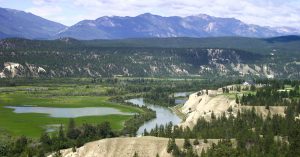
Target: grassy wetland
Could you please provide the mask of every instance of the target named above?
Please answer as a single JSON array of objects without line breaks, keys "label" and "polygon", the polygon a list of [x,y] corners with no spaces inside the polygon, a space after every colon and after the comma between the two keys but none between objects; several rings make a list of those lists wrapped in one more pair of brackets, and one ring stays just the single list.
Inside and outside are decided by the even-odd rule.
[{"label": "grassy wetland", "polygon": [[[110,96],[107,95],[107,90],[111,88],[100,85],[79,85],[61,84],[57,85],[51,84],[35,84],[37,85],[9,87],[1,87],[0,90],[0,115],[1,131],[17,136],[20,135],[24,135],[35,138],[40,136],[43,131],[47,131],[48,127],[62,124],[65,125],[69,122],[69,118],[65,118],[51,117],[47,114],[35,113],[14,113],[14,109],[8,108],[6,106],[23,107],[39,107],[62,108],[70,108],[103,107],[116,109],[123,113],[134,113],[138,114],[144,111],[136,107],[123,105],[118,103],[114,103],[109,101]],[[93,124],[97,124],[106,121],[110,122],[111,125],[114,130],[121,130],[125,121],[131,118],[134,115],[111,114],[107,115],[76,117],[75,120],[79,126],[84,123]]]},{"label": "grassy wetland", "polygon": [[[190,78],[175,79],[161,78],[83,78],[54,78],[52,79],[2,79],[0,85],[0,121],[1,125],[0,130],[13,136],[19,136],[24,135],[33,138],[38,138],[44,132],[57,130],[60,123],[65,127],[70,118],[62,116],[54,117],[46,113],[32,112],[16,113],[16,108],[26,109],[30,108],[59,109],[67,109],[65,108],[76,109],[97,108],[97,107],[113,109],[121,113],[119,114],[93,115],[73,117],[76,122],[79,126],[83,124],[98,124],[107,120],[111,125],[112,129],[116,131],[121,131],[127,128],[127,132],[134,132],[143,122],[137,122],[131,119],[139,119],[134,115],[144,115],[145,119],[149,120],[152,116],[146,115],[146,109],[125,103],[125,99],[144,97],[150,102],[167,107],[175,106],[175,100],[171,97],[172,93],[196,90],[209,84],[207,80]],[[137,126],[125,126],[129,120]]]}]

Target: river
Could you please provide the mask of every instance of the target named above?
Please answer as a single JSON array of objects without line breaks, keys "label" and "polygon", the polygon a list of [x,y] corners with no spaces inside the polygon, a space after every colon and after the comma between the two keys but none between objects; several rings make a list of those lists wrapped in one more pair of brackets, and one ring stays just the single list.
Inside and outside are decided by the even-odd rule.
[{"label": "river", "polygon": [[[174,113],[169,108],[157,105],[146,103],[144,102],[143,98],[132,98],[134,99],[125,100],[139,106],[147,106],[147,107],[152,109],[152,110],[156,111],[156,118],[144,123],[138,130],[137,133],[137,135],[142,135],[145,129],[149,132],[151,129],[155,128],[156,125],[164,125],[170,122],[172,122],[174,126],[175,125],[179,124],[181,121],[181,119]],[[177,103],[183,103],[187,100],[181,98],[180,99],[176,99]],[[178,96],[182,96],[186,94],[179,94],[175,93],[174,95]]]}]

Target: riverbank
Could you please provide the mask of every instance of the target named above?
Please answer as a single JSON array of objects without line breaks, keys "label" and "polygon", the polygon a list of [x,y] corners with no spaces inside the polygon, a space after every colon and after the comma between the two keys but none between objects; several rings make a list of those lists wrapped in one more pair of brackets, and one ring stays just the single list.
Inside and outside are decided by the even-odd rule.
[{"label": "riverbank", "polygon": [[174,112],[178,117],[181,117],[179,118],[183,121],[185,121],[185,120],[187,117],[187,115],[182,112],[181,109],[182,108],[184,104],[178,104],[178,105],[171,107],[169,107],[170,111],[171,109],[173,113]]}]

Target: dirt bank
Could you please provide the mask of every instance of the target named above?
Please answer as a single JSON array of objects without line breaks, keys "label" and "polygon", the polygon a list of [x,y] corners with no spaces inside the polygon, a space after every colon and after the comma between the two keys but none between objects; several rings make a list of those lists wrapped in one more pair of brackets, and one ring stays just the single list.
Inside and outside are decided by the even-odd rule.
[{"label": "dirt bank", "polygon": [[[220,117],[224,112],[227,117],[231,114],[236,117],[238,111],[248,110],[252,110],[252,106],[242,106],[236,103],[234,98],[233,100],[229,95],[227,95],[222,93],[220,89],[218,90],[209,90],[207,95],[206,91],[201,91],[194,93],[190,95],[188,100],[179,111],[180,111],[184,114],[186,118],[185,121],[180,124],[180,125],[185,127],[187,126],[192,128],[196,123],[199,118],[204,118],[209,121],[211,120],[212,113],[213,115],[214,113],[215,117]],[[283,116],[285,116],[284,111],[286,107],[284,106],[270,106],[270,109],[268,110],[263,106],[255,106],[254,108],[258,114],[262,115],[263,117],[267,116],[270,111],[271,115],[277,114]],[[230,107],[233,110],[229,110]]]},{"label": "dirt bank", "polygon": [[[168,138],[162,138],[147,136],[143,137],[137,137],[115,138],[105,139],[88,143],[81,147],[75,150],[77,151],[72,153],[72,149],[61,150],[62,156],[65,157],[132,157],[136,151],[140,157],[155,157],[158,153],[160,157],[171,157],[171,154],[167,153],[166,148],[167,148]],[[217,143],[219,139],[208,139],[208,143],[204,143],[203,140],[199,140],[200,144],[196,146],[193,146],[195,150],[200,154],[202,149],[206,149],[212,145],[212,143]],[[183,146],[184,139],[176,139],[176,143],[181,149]],[[189,142],[193,143],[193,139]],[[48,157],[52,157],[51,155]]]}]

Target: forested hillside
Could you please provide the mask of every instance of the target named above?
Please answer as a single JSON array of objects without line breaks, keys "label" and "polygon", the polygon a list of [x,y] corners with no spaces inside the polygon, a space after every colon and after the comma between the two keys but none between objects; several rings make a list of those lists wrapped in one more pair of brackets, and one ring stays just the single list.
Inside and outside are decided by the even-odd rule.
[{"label": "forested hillside", "polygon": [[249,76],[262,77],[299,78],[300,61],[298,52],[300,43],[299,37],[295,36],[282,37],[266,39],[238,38],[234,37],[229,38],[204,38],[200,39],[194,38],[137,39],[115,40],[101,40],[81,41],[69,38],[48,41],[42,40],[10,39],[0,40],[0,46],[0,77],[73,77],[77,76],[102,77],[118,75],[127,76],[190,76],[215,77],[228,75],[233,76]]}]

